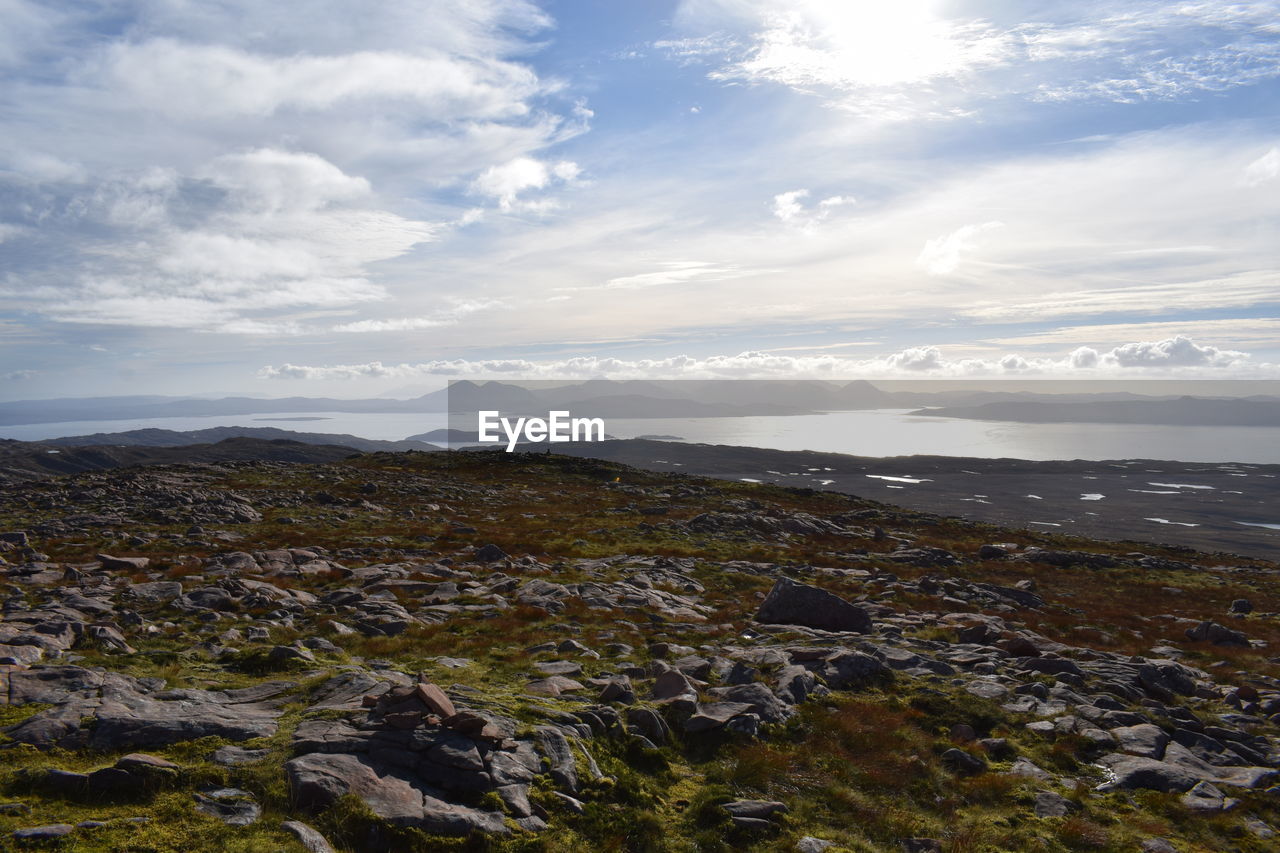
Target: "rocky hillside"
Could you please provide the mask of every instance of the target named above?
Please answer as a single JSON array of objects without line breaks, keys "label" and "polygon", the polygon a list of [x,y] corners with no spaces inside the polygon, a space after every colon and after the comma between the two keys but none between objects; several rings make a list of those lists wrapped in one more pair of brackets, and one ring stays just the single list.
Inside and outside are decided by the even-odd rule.
[{"label": "rocky hillside", "polygon": [[644,472],[612,463],[549,455],[378,453],[324,462],[222,461],[102,471],[7,484],[0,493],[0,726],[0,848],[90,851],[680,851],[1275,850],[1280,822],[1280,611],[1277,566],[1259,559],[1093,542],[907,511],[850,495]]}]

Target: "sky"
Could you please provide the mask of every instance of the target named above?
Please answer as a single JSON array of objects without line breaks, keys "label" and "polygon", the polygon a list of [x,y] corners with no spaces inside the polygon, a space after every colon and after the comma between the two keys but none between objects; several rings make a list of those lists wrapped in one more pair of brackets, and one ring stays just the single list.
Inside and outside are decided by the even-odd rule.
[{"label": "sky", "polygon": [[855,0],[545,0],[399,0],[384,2],[204,0],[0,1],[0,400],[120,394],[412,395],[457,378],[723,377],[896,378],[1280,378],[1280,3],[1006,0],[884,3]]}]

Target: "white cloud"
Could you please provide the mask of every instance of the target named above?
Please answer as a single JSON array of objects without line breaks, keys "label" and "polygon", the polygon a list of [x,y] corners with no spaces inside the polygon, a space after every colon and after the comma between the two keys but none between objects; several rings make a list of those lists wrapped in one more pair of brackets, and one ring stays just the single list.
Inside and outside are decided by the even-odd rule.
[{"label": "white cloud", "polygon": [[127,93],[140,105],[184,117],[204,120],[219,116],[269,116],[284,110],[320,111],[358,100],[404,100],[435,113],[485,119],[500,119],[523,115],[528,110],[525,99],[540,92],[541,83],[526,66],[500,61],[471,61],[432,50],[418,56],[392,51],[357,51],[336,55],[266,56],[222,45],[194,44],[165,37],[139,43],[117,42],[109,46],[96,65],[83,68],[83,77],[104,80],[116,91]]},{"label": "white cloud", "polygon": [[992,358],[948,359],[939,346],[915,347],[882,357],[859,359],[828,355],[814,356],[787,356],[753,350],[730,356],[693,357],[684,355],[658,359],[623,359],[595,356],[542,361],[520,359],[440,360],[417,363],[385,364],[381,362],[319,366],[288,364],[262,367],[259,378],[321,381],[366,378],[419,378],[433,376],[457,376],[474,378],[545,379],[603,378],[623,379],[758,378],[815,378],[838,379],[931,376],[943,377],[1036,375],[1046,377],[1170,376],[1222,375],[1280,376],[1280,366],[1253,362],[1247,353],[1222,350],[1181,337],[1163,341],[1130,343],[1104,353],[1082,347],[1060,358],[1027,356],[1013,352]]},{"label": "white cloud", "polygon": [[885,359],[885,363],[893,368],[909,372],[922,372],[935,371],[943,367],[944,361],[941,350],[932,347],[913,347],[894,354]]},{"label": "white cloud", "polygon": [[286,6],[238,0],[196,5],[127,0],[113,5],[107,30],[95,4],[47,4],[0,0],[0,64],[6,71],[0,111],[0,240],[23,235],[23,252],[7,253],[0,283],[16,308],[57,321],[267,335],[326,331],[298,314],[407,296],[428,301],[438,283],[391,273],[394,259],[484,215],[461,207],[456,192],[497,164],[535,162],[535,180],[500,192],[504,206],[537,212],[555,203],[545,197],[526,202],[520,193],[579,180],[578,164],[533,156],[585,130],[593,112],[565,94],[563,81],[541,77],[528,62],[552,20],[530,0],[414,0],[359,7],[335,0],[305,0]]},{"label": "white cloud", "polygon": [[917,265],[926,270],[930,275],[941,276],[953,274],[961,267],[966,255],[972,254],[978,244],[978,237],[984,233],[1005,226],[1002,221],[990,221],[982,223],[963,226],[948,234],[927,241],[916,261]]},{"label": "white cloud", "polygon": [[772,213],[779,220],[805,230],[811,230],[831,215],[836,208],[856,203],[855,197],[837,195],[821,199],[815,206],[806,207],[803,200],[810,196],[810,190],[803,188],[774,195]]},{"label": "white cloud", "polygon": [[785,222],[793,220],[803,213],[804,208],[800,201],[809,195],[809,191],[805,188],[782,193],[774,196],[773,215]]},{"label": "white cloud", "polygon": [[473,182],[472,187],[475,192],[495,198],[503,211],[518,209],[538,211],[540,203],[546,205],[547,201],[538,202],[520,201],[519,195],[528,190],[542,190],[555,181],[566,183],[574,181],[582,171],[576,163],[565,161],[550,164],[531,157],[520,157],[503,164],[489,167]]},{"label": "white cloud", "polygon": [[1221,350],[1213,346],[1201,346],[1183,335],[1156,342],[1146,342],[1130,343],[1116,348],[1108,354],[1120,367],[1229,367],[1247,359],[1248,355],[1240,351]]}]

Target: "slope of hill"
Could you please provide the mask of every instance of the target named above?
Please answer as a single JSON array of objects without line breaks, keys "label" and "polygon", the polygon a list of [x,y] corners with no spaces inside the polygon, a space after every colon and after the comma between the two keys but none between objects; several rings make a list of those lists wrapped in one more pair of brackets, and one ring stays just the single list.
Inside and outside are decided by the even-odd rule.
[{"label": "slope of hill", "polygon": [[90,472],[0,490],[0,570],[7,583],[0,638],[0,848],[202,853],[246,851],[684,851],[1272,850],[1280,809],[1274,786],[1280,775],[1280,566],[1261,560],[1004,528],[916,512],[850,495],[646,472],[593,458],[494,453],[372,453],[326,463],[210,462]]},{"label": "slope of hill", "polygon": [[166,447],[99,445],[83,447],[61,447],[48,444],[0,440],[0,486],[54,475],[107,470],[132,466],[199,462],[266,461],[319,463],[347,458],[356,452],[353,448],[334,445],[318,445],[294,441],[247,438],[230,438],[216,443]]}]

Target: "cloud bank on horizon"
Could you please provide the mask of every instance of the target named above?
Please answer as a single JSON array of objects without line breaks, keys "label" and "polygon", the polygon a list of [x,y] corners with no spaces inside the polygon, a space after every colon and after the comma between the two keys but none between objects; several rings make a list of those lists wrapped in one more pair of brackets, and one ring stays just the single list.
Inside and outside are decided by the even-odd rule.
[{"label": "cloud bank on horizon", "polygon": [[182,4],[157,0],[115,3],[0,1],[0,398],[150,391],[278,389],[280,379],[344,389],[355,379],[388,389],[435,376],[1203,376],[1280,378],[1280,121],[1269,107],[1280,93],[1280,0],[1235,4],[1130,0],[1036,3],[1034,14],[993,0],[883,4],[782,0],[673,0],[642,4],[571,4],[522,0]]}]

